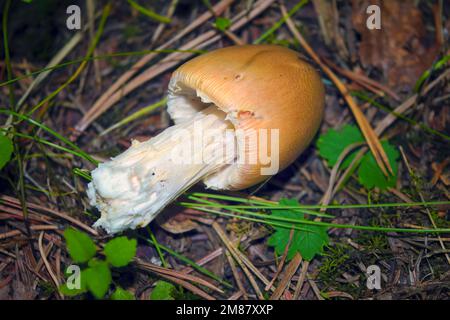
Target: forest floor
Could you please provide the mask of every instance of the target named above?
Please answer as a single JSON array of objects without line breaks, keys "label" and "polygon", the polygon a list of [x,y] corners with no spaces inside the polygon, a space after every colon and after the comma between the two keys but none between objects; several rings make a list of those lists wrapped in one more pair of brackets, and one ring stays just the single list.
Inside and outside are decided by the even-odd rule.
[{"label": "forest floor", "polygon": [[[376,11],[366,12],[371,1],[283,1],[271,0],[223,1],[154,0],[151,7],[145,1],[92,1],[92,7],[81,1],[81,30],[68,30],[66,8],[77,1],[1,1],[2,33],[0,73],[0,299],[78,299],[83,298],[150,299],[448,299],[450,282],[450,222],[449,218],[450,150],[450,74],[449,61],[450,8],[441,1],[385,1],[380,5],[381,29],[368,29],[366,21],[376,24]],[[319,131],[312,143],[292,165],[262,184],[239,192],[205,190],[200,183],[178,199],[146,228],[125,231],[113,240],[103,230],[91,228],[100,213],[90,205],[86,192],[91,172],[100,163],[126,150],[134,139],[141,141],[153,137],[172,124],[164,103],[171,71],[184,62],[204,52],[232,45],[253,43],[282,45],[301,52],[320,73],[326,89],[325,115]],[[364,142],[367,131],[383,147],[394,173],[386,176]],[[73,295],[65,287],[67,266],[80,264],[88,284]],[[295,222],[276,224],[276,217],[299,219]],[[376,131],[360,128],[365,121]],[[239,203],[246,208],[228,207]],[[356,150],[348,147],[357,142]]]}]

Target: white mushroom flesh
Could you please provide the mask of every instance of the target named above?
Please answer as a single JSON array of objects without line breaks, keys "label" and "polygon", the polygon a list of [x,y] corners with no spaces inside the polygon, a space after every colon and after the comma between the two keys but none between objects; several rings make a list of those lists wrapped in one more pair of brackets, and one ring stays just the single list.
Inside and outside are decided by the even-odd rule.
[{"label": "white mushroom flesh", "polygon": [[123,153],[107,162],[100,164],[92,173],[92,181],[88,186],[87,193],[91,204],[97,207],[101,213],[101,217],[93,226],[101,227],[109,233],[116,233],[129,228],[133,229],[147,225],[162,209],[195,183],[212,174],[230,165],[236,158],[236,143],[232,124],[226,119],[226,114],[213,105],[199,112],[190,120],[170,127],[158,135],[144,142],[133,141],[131,147]]}]

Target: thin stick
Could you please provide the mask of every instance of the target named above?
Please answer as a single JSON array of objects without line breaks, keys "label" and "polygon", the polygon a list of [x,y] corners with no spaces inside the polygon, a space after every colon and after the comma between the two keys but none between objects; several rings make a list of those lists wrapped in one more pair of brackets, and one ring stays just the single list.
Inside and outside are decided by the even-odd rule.
[{"label": "thin stick", "polygon": [[286,269],[285,275],[284,276],[278,285],[276,289],[270,298],[270,300],[276,300],[280,299],[280,298],[286,289],[289,285],[292,278],[299,267],[303,259],[299,253],[296,253],[296,254],[289,264]]},{"label": "thin stick", "polygon": [[294,229],[292,228],[289,235],[289,239],[287,244],[285,247],[282,258],[278,266],[276,273],[268,285],[266,285],[265,289],[266,291],[270,289],[270,287],[272,287],[275,281],[278,277],[282,270],[287,257],[288,253],[292,240],[294,233]]},{"label": "thin stick", "polygon": [[58,294],[62,299],[64,298],[62,294],[60,293],[58,289],[60,285],[58,280],[52,269],[50,264],[47,259],[45,253],[43,246],[43,239],[44,233],[43,230],[40,234],[38,242],[39,252],[40,250],[41,257],[45,265],[47,270],[51,277],[57,289]]},{"label": "thin stick", "polygon": [[227,259],[230,266],[237,285],[239,289],[242,294],[244,300],[248,300],[248,294],[245,289],[240,278],[239,273],[236,267],[236,265],[229,251],[227,250],[226,249],[225,254]]},{"label": "thin stick", "polygon": [[255,280],[252,275],[249,271],[246,266],[241,259],[240,255],[238,254],[238,250],[233,246],[223,230],[222,229],[216,221],[212,225],[213,229],[214,229],[233,257],[239,265],[246,275],[255,292],[259,299],[263,300],[265,298],[264,297]]}]

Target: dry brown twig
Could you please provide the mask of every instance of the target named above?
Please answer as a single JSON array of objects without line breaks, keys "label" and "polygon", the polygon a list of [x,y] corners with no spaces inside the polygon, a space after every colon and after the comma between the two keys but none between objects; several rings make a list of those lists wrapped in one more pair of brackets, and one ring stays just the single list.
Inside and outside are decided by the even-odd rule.
[{"label": "dry brown twig", "polygon": [[213,229],[215,230],[219,237],[225,245],[227,249],[239,265],[246,275],[255,292],[259,299],[264,299],[264,297],[252,274],[251,274],[243,260],[241,255],[239,255],[239,250],[234,247],[234,246],[228,238],[225,233],[217,222],[214,222],[212,225]]},{"label": "dry brown twig", "polygon": [[[47,259],[43,246],[43,239],[44,233],[43,230],[40,234],[38,242],[39,251],[41,255],[41,257],[46,267],[47,271],[50,275],[56,287],[57,288],[59,288],[59,281],[54,273],[48,260]],[[63,298],[63,295],[57,290],[58,294],[59,297],[60,295],[60,298]]]},{"label": "dry brown twig", "polygon": [[289,235],[289,239],[284,251],[283,254],[282,258],[277,268],[277,270],[274,276],[268,285],[266,285],[265,289],[266,291],[270,289],[270,287],[272,287],[274,283],[280,274],[282,270],[288,254],[288,251],[292,241],[294,233],[294,228],[292,228]]},{"label": "dry brown twig", "polygon": [[233,258],[228,250],[226,250],[225,253],[227,259],[230,266],[237,285],[239,289],[239,290],[242,294],[244,300],[248,300],[248,295],[242,282],[240,276]]},{"label": "dry brown twig", "polygon": [[158,273],[172,276],[176,276],[177,278],[195,282],[219,293],[223,293],[223,291],[219,288],[205,280],[201,278],[184,273],[166,268],[161,267],[151,264],[146,263],[136,258],[136,262],[139,266]]},{"label": "dry brown twig", "polygon": [[290,283],[292,278],[299,267],[303,259],[299,253],[297,253],[294,257],[290,262],[287,267],[284,275],[280,282],[279,282],[277,287],[270,298],[270,300],[276,300],[280,299],[280,298]]}]

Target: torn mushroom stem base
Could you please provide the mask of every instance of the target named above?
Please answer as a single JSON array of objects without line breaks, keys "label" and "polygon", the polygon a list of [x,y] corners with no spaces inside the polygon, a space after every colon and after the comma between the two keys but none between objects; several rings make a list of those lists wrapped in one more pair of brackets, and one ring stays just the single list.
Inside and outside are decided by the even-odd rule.
[{"label": "torn mushroom stem base", "polygon": [[226,114],[213,106],[201,111],[190,121],[172,126],[150,140],[143,142],[133,141],[131,147],[126,151],[108,162],[101,164],[92,173],[92,181],[88,186],[88,194],[91,205],[95,205],[101,212],[101,217],[94,226],[103,228],[109,233],[116,233],[129,228],[133,229],[147,225],[167,205],[187,189],[207,176],[232,163],[236,157],[236,144],[231,123],[225,119]]}]

